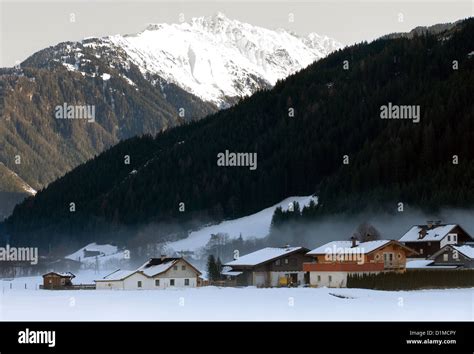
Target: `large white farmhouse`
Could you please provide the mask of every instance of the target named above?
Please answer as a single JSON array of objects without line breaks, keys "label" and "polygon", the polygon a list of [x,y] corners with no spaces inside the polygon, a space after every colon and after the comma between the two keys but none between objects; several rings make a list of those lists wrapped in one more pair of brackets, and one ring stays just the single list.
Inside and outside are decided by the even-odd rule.
[{"label": "large white farmhouse", "polygon": [[111,289],[137,290],[144,289],[148,290],[157,289],[176,288],[197,287],[199,278],[201,272],[183,258],[176,258],[162,257],[160,258],[153,258],[148,261],[137,269],[132,271],[118,270],[108,275],[102,279],[96,280],[96,290]]}]

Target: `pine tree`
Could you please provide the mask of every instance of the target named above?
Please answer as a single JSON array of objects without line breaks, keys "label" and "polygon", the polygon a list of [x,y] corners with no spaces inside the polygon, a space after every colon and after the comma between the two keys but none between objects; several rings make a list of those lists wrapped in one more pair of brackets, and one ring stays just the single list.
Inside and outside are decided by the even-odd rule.
[{"label": "pine tree", "polygon": [[207,267],[208,277],[209,281],[215,281],[219,279],[220,275],[214,255],[210,254],[208,258]]},{"label": "pine tree", "polygon": [[272,228],[276,227],[282,223],[283,219],[283,212],[282,207],[278,206],[275,210],[272,217],[271,226]]}]

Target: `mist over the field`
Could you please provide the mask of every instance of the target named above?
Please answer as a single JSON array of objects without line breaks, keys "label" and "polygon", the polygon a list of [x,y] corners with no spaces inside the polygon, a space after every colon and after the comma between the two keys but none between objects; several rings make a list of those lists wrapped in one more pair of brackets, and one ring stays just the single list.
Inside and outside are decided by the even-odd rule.
[{"label": "mist over the field", "polygon": [[413,225],[426,224],[428,220],[451,224],[458,224],[465,229],[468,233],[473,234],[474,230],[474,210],[450,209],[446,209],[434,214],[428,214],[419,210],[412,210],[393,214],[385,213],[376,214],[374,213],[364,213],[353,215],[338,215],[322,217],[322,220],[307,222],[290,222],[277,229],[274,230],[268,240],[270,246],[279,246],[287,244],[296,246],[300,245],[310,248],[315,248],[325,243],[336,240],[349,240],[360,224],[367,223],[375,227],[380,233],[380,239],[392,239],[397,240],[401,238],[405,232],[409,230]]}]

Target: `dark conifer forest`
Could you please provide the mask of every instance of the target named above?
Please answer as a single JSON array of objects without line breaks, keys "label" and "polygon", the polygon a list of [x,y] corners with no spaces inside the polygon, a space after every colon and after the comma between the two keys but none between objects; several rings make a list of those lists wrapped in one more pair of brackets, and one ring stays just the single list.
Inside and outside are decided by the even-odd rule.
[{"label": "dark conifer forest", "polygon": [[[276,203],[289,196],[316,194],[320,205],[304,210],[303,218],[315,218],[328,213],[383,209],[395,211],[399,202],[426,210],[448,207],[468,207],[474,205],[474,99],[474,20],[469,19],[446,31],[436,34],[422,33],[410,38],[386,38],[345,48],[278,83],[273,89],[259,92],[231,107],[201,120],[151,136],[135,137],[122,142],[71,171],[16,207],[4,225],[14,243],[21,244],[25,239],[43,246],[55,239],[73,239],[85,242],[96,241],[101,230],[117,230],[155,222],[184,222],[196,218],[216,221],[250,214]],[[244,167],[218,167],[217,154],[225,151],[258,153],[258,168],[254,171]],[[380,107],[389,103],[401,105],[419,105],[421,114],[419,124],[407,119],[380,119]],[[76,208],[71,213],[71,202]]]}]

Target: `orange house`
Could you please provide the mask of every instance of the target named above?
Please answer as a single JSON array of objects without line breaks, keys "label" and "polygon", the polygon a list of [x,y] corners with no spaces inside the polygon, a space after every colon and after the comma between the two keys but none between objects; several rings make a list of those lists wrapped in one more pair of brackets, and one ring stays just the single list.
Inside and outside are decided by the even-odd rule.
[{"label": "orange house", "polygon": [[416,252],[397,241],[391,240],[380,240],[364,242],[359,242],[354,239],[351,241],[334,241],[321,246],[307,253],[308,256],[314,257],[314,261],[310,263],[303,263],[303,270],[309,273],[309,281],[311,286],[318,287],[324,286],[331,287],[346,287],[348,274],[363,274],[385,272],[389,271],[400,272],[405,271],[406,261],[407,256],[415,255]]}]

